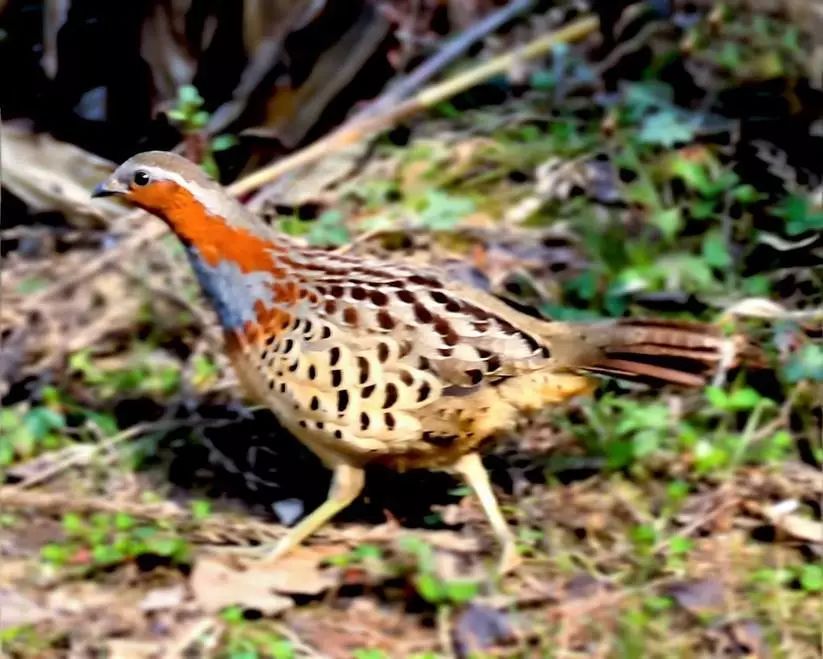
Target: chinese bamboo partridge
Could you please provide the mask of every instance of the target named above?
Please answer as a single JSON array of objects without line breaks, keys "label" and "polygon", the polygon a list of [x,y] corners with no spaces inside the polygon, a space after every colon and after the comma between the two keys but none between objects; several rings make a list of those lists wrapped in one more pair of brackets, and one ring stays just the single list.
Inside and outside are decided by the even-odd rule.
[{"label": "chinese bamboo partridge", "polygon": [[163,219],[182,241],[204,293],[214,306],[225,333],[227,351],[250,397],[270,408],[281,423],[321,458],[334,474],[327,501],[296,525],[275,547],[274,557],[290,550],[350,503],[363,488],[365,464],[380,463],[399,470],[418,467],[451,470],[462,475],[473,489],[503,547],[501,569],[508,570],[518,562],[513,537],[500,512],[477,449],[487,440],[512,429],[519,416],[593,389],[592,373],[693,385],[702,384],[725,354],[740,355],[747,347],[742,337],[727,338],[710,326],[655,320],[626,320],[576,324],[538,320],[517,312],[488,294],[448,280],[442,272],[413,265],[332,253],[301,246],[264,224],[194,164],[169,152],[147,152],[132,157],[95,189],[94,196],[117,195]]}]

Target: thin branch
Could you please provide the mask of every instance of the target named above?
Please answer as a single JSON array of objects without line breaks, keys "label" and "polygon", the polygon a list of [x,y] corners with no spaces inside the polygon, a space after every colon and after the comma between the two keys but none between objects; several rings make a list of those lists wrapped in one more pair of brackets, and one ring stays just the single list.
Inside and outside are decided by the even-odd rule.
[{"label": "thin branch", "polygon": [[299,167],[311,163],[379,131],[383,130],[410,116],[432,107],[488,79],[505,72],[518,62],[542,56],[559,44],[579,40],[587,36],[598,28],[598,19],[593,16],[584,16],[561,28],[539,37],[523,47],[498,57],[437,84],[429,86],[412,98],[377,116],[356,117],[336,130],[305,148],[264,168],[236,182],[228,188],[230,192],[237,195],[246,194]]},{"label": "thin branch", "polygon": [[488,15],[461,33],[449,39],[440,49],[408,75],[396,81],[374,102],[369,105],[358,118],[380,115],[408,97],[421,86],[463,54],[476,42],[498,29],[505,23],[533,6],[535,0],[515,0]]}]

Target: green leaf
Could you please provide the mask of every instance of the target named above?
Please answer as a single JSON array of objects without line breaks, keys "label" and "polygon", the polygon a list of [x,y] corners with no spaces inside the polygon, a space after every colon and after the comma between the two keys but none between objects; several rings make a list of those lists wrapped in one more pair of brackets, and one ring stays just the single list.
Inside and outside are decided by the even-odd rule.
[{"label": "green leaf", "polygon": [[367,560],[382,559],[382,549],[377,545],[368,543],[364,543],[357,546],[352,553],[355,555],[358,560]]},{"label": "green leaf", "polygon": [[136,524],[136,520],[131,516],[123,512],[116,512],[114,519],[114,528],[120,531],[127,531],[133,528]]},{"label": "green leaf", "polygon": [[702,248],[703,257],[708,264],[715,268],[725,268],[732,264],[732,259],[727,247],[726,241],[722,235],[716,231],[712,231],[704,236]]},{"label": "green leaf", "polygon": [[99,565],[110,565],[119,563],[125,560],[126,556],[113,545],[97,544],[92,549],[92,557],[94,562]]},{"label": "green leaf", "polygon": [[749,205],[765,198],[765,195],[761,194],[755,187],[749,184],[743,184],[738,186],[731,192],[734,199],[743,205]]},{"label": "green leaf", "polygon": [[236,136],[229,134],[222,134],[215,137],[211,140],[211,150],[214,152],[224,151],[237,145],[240,142]]},{"label": "green leaf", "polygon": [[439,190],[428,190],[424,199],[424,207],[420,215],[422,224],[432,230],[449,230],[454,228],[461,219],[475,210],[475,203],[470,198],[451,195]]},{"label": "green leaf", "polygon": [[148,552],[159,556],[170,557],[176,556],[184,549],[185,545],[184,541],[180,538],[172,537],[156,537],[146,540],[146,548]]},{"label": "green leaf", "polygon": [[50,543],[41,547],[40,553],[42,560],[58,565],[62,565],[66,563],[71,553],[71,549],[68,547],[54,543]]},{"label": "green leaf", "polygon": [[691,487],[688,482],[681,480],[673,480],[666,486],[666,496],[671,502],[678,503],[684,500],[688,495]]},{"label": "green leaf", "polygon": [[717,446],[708,440],[701,439],[697,441],[694,447],[694,454],[696,470],[700,473],[708,473],[720,468],[727,464],[729,460],[728,452]]},{"label": "green leaf", "polygon": [[426,572],[417,576],[415,580],[415,587],[421,597],[428,602],[435,605],[442,603],[446,598],[447,594],[441,581],[431,573]]},{"label": "green leaf", "polygon": [[288,235],[301,236],[307,234],[310,229],[309,223],[301,220],[295,216],[286,216],[279,219],[279,229]]},{"label": "green leaf", "polygon": [[634,437],[633,442],[633,453],[635,458],[643,458],[657,451],[661,443],[661,438],[658,432],[649,430],[638,432]]},{"label": "green leaf", "polygon": [[795,354],[789,361],[785,368],[785,373],[786,377],[790,383],[794,383],[804,380],[810,380],[818,382],[823,382],[823,347],[812,344],[808,344]]},{"label": "green leaf", "polygon": [[266,644],[266,648],[269,656],[273,659],[294,659],[296,655],[295,649],[293,643],[287,639],[277,639]]},{"label": "green leaf", "polygon": [[198,107],[203,104],[204,100],[195,86],[191,85],[182,85],[178,90],[178,103],[183,106]]},{"label": "green leaf", "polygon": [[633,461],[634,455],[634,446],[632,442],[624,440],[614,440],[607,442],[605,448],[605,452],[608,469],[620,469],[629,465]]},{"label": "green leaf", "polygon": [[460,580],[450,580],[445,583],[445,593],[448,600],[454,604],[461,604],[469,601],[477,595],[479,588],[476,582]]},{"label": "green leaf", "polygon": [[243,622],[245,620],[243,607],[237,605],[233,605],[227,607],[220,612],[220,617],[226,622],[231,624]]},{"label": "green leaf", "polygon": [[715,199],[695,199],[689,203],[689,213],[694,219],[701,220],[709,219],[714,216],[717,203]]},{"label": "green leaf", "polygon": [[23,422],[27,429],[36,440],[40,440],[48,433],[52,431],[61,429],[65,427],[65,417],[60,413],[47,407],[39,407],[31,410],[24,417]]},{"label": "green leaf", "polygon": [[712,189],[712,183],[707,168],[704,163],[684,157],[679,157],[672,160],[670,167],[671,175],[676,178],[680,178],[685,184],[689,188],[705,195]]},{"label": "green leaf", "polygon": [[86,528],[86,526],[81,516],[76,513],[66,513],[62,519],[62,525],[63,529],[67,535],[76,537],[82,535]]},{"label": "green leaf", "polygon": [[212,509],[211,503],[206,500],[195,500],[190,503],[192,517],[196,520],[204,520],[210,516]]},{"label": "green leaf", "polygon": [[694,544],[692,539],[682,536],[676,535],[669,538],[669,551],[671,554],[681,556],[686,554],[693,548]]},{"label": "green leaf", "polygon": [[735,410],[748,410],[752,409],[760,403],[763,399],[757,391],[751,388],[745,388],[734,391],[728,399],[728,409]]},{"label": "green leaf", "polygon": [[175,122],[182,123],[187,119],[188,115],[187,113],[179,109],[172,109],[166,113],[168,118]]},{"label": "green leaf", "polygon": [[190,122],[192,127],[197,129],[205,127],[209,120],[210,116],[208,112],[202,110],[197,112],[191,117]]},{"label": "green leaf", "polygon": [[650,115],[643,121],[637,136],[641,143],[670,148],[677,144],[687,143],[693,140],[696,133],[691,121],[684,119],[672,110],[661,110]]},{"label": "green leaf", "polygon": [[725,391],[715,386],[708,386],[705,391],[706,398],[713,407],[720,410],[724,410],[727,409],[728,403],[728,396]]},{"label": "green leaf", "polygon": [[533,88],[540,91],[549,91],[555,88],[557,82],[556,77],[552,71],[545,69],[539,69],[530,76],[529,84]]},{"label": "green leaf", "polygon": [[625,95],[624,103],[628,108],[630,116],[636,119],[650,111],[671,106],[674,94],[671,86],[659,81],[647,81],[629,85]]},{"label": "green leaf", "polygon": [[324,212],[321,216],[314,221],[309,223],[308,241],[312,244],[317,245],[332,245],[337,246],[345,244],[350,241],[350,235],[348,230],[344,224],[344,216],[340,211],[334,210],[329,210]]},{"label": "green leaf", "polygon": [[823,566],[816,564],[809,564],[802,567],[799,578],[801,585],[806,592],[817,593],[823,591]]},{"label": "green leaf", "polygon": [[664,237],[670,240],[675,237],[682,227],[683,223],[682,214],[680,208],[671,208],[653,213],[652,217],[652,221],[660,230]]},{"label": "green leaf", "polygon": [[97,412],[89,410],[82,410],[88,420],[96,425],[105,435],[110,436],[116,434],[119,430],[116,418],[113,414]]},{"label": "green leaf", "polygon": [[648,524],[642,524],[632,528],[630,533],[632,541],[637,545],[640,546],[648,547],[656,543],[658,534],[655,528]]},{"label": "green leaf", "polygon": [[786,220],[786,230],[789,235],[796,235],[811,231],[823,231],[823,209],[812,208],[811,203],[806,197],[795,195],[790,195],[775,209],[775,213]]},{"label": "green leaf", "polygon": [[388,659],[388,656],[381,649],[367,648],[360,648],[353,651],[353,659]]}]

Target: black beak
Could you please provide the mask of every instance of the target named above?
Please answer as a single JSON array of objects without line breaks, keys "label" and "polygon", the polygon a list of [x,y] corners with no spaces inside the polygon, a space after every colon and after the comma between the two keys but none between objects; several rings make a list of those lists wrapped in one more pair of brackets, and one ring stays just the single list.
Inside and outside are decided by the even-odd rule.
[{"label": "black beak", "polygon": [[94,188],[91,195],[92,198],[96,198],[115,195],[117,192],[107,187],[107,181],[103,181]]}]

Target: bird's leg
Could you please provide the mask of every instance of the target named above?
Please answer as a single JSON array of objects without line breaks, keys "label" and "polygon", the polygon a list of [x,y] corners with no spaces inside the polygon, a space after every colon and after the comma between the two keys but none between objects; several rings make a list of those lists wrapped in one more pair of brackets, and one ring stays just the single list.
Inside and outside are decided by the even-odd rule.
[{"label": "bird's leg", "polygon": [[326,501],[297,524],[280,540],[266,557],[266,560],[273,561],[278,559],[290,551],[327,522],[335,515],[350,504],[362,490],[364,483],[364,471],[360,468],[345,464],[340,464],[334,467],[331,485]]},{"label": "bird's leg", "polygon": [[499,574],[504,574],[513,570],[520,564],[521,560],[517,550],[515,539],[507,523],[502,514],[492,489],[488,474],[478,453],[469,453],[460,458],[453,467],[455,471],[461,475],[476,494],[498,540],[503,548],[498,568]]}]

